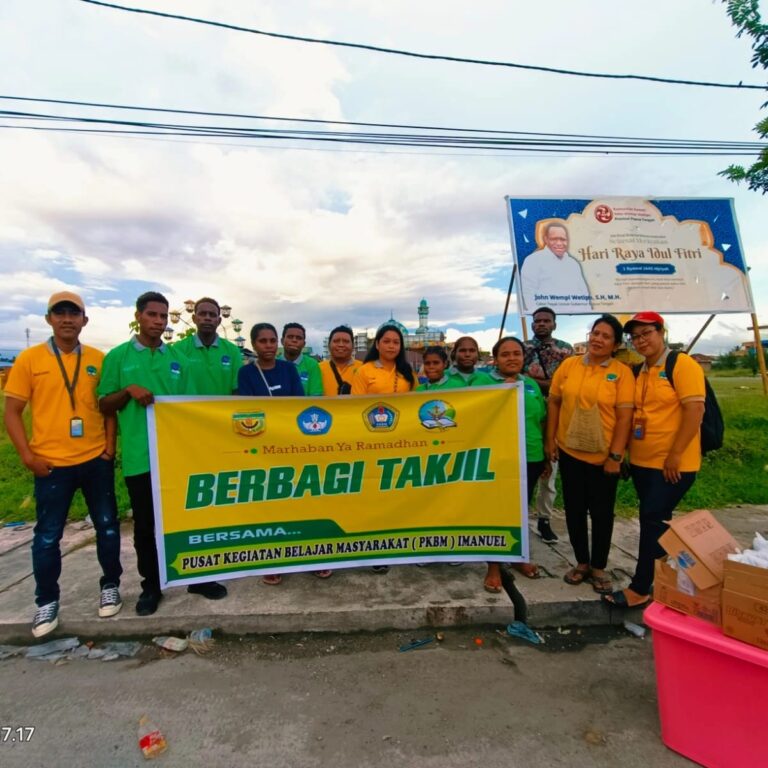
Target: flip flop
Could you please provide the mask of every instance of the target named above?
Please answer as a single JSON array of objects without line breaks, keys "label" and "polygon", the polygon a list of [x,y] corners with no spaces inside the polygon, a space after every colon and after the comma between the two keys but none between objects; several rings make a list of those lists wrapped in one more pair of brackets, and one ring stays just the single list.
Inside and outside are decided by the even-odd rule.
[{"label": "flip flop", "polygon": [[282,579],[281,575],[277,574],[271,574],[263,576],[262,581],[265,585],[276,586],[281,584]]},{"label": "flip flop", "polygon": [[538,566],[533,563],[513,563],[512,567],[526,577],[532,579],[536,579],[540,578],[540,574]]},{"label": "flip flop", "polygon": [[599,594],[604,595],[608,595],[613,594],[613,584],[611,578],[607,576],[600,576],[600,577],[592,575],[590,579],[594,591]]},{"label": "flip flop", "polygon": [[570,585],[577,585],[581,584],[589,579],[591,573],[591,569],[582,569],[577,567],[573,567],[563,576],[563,580]]},{"label": "flip flop", "polygon": [[637,604],[631,605],[627,601],[626,596],[623,590],[619,590],[608,594],[603,594],[601,597],[601,602],[605,605],[611,608],[629,609],[645,607],[651,600],[651,595],[646,596],[645,600]]},{"label": "flip flop", "polygon": [[484,589],[488,592],[496,594],[501,593],[503,589],[501,583],[497,583],[493,581],[490,581],[486,578],[483,583]]},{"label": "flip flop", "polygon": [[315,576],[320,579],[326,579],[331,577],[334,571],[330,570],[319,570],[314,572]]}]

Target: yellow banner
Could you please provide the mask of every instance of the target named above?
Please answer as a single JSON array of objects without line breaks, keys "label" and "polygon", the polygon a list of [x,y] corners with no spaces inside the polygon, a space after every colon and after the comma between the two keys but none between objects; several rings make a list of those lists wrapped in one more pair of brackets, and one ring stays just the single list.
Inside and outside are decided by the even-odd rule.
[{"label": "yellow banner", "polygon": [[320,398],[160,397],[148,411],[158,551],[162,586],[250,575],[401,563],[463,561],[522,561],[528,558],[523,392],[518,384],[381,396]]}]

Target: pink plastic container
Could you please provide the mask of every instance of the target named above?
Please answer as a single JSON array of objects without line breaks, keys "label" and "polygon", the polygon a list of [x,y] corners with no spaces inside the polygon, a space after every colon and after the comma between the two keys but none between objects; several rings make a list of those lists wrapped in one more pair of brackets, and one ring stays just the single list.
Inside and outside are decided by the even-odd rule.
[{"label": "pink plastic container", "polygon": [[652,628],[662,739],[666,746],[709,768],[742,768],[768,765],[768,652],[723,635],[718,627],[693,617],[682,614],[654,602],[644,613],[644,622]]}]

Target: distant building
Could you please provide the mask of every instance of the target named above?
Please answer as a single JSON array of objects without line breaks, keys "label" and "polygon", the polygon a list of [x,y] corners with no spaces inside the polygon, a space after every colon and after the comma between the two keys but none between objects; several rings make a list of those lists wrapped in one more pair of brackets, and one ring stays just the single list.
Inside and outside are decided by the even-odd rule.
[{"label": "distant building", "polygon": [[[444,331],[430,328],[428,321],[430,307],[423,297],[417,308],[418,320],[418,326],[412,333],[390,313],[390,318],[379,325],[377,329],[385,325],[392,325],[399,329],[403,336],[408,361],[420,366],[422,353],[426,347],[435,345],[446,346]],[[363,359],[373,342],[373,337],[369,337],[367,332],[357,332],[354,338],[354,353],[356,358]],[[326,359],[329,355],[328,346],[328,336],[323,341],[323,353]]]},{"label": "distant building", "polygon": [[712,368],[712,364],[715,359],[713,356],[704,354],[694,353],[690,356],[697,361],[705,372],[709,372]]}]

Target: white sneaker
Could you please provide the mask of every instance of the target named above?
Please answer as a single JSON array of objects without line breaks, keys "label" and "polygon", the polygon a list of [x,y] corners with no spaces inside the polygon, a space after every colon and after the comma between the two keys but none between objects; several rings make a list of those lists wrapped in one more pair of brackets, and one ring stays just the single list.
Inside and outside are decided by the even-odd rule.
[{"label": "white sneaker", "polygon": [[43,637],[53,631],[58,625],[58,619],[59,601],[54,601],[37,608],[32,625],[32,633],[35,638]]},{"label": "white sneaker", "polygon": [[107,585],[101,590],[100,599],[100,603],[98,613],[99,617],[110,617],[117,614],[121,609],[122,605],[122,601],[117,587],[113,585]]}]

